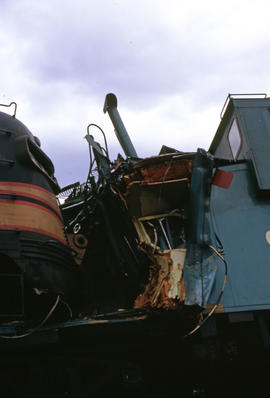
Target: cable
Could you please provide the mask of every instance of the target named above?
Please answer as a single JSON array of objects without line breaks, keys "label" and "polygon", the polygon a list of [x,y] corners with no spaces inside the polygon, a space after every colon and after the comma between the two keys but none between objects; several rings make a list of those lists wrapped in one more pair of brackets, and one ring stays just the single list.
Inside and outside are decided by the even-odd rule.
[{"label": "cable", "polygon": [[169,162],[166,170],[163,176],[163,179],[162,179],[159,191],[158,199],[158,203],[162,202],[161,201],[161,194],[163,185],[166,177],[172,165],[172,163],[174,159],[172,157]]},{"label": "cable", "polygon": [[89,130],[90,127],[93,126],[99,129],[101,132],[103,136],[106,150],[105,151],[107,157],[109,158],[109,155],[107,141],[106,136],[104,132],[101,127],[96,124],[92,123],[87,126],[87,134],[90,135]]},{"label": "cable", "polygon": [[49,312],[43,320],[39,325],[28,332],[24,334],[20,335],[10,336],[6,336],[0,335],[0,338],[5,339],[18,339],[26,337],[34,333],[40,329],[46,322],[48,320],[55,310],[60,300],[60,295],[58,295],[56,300],[54,304]]},{"label": "cable", "polygon": [[88,142],[89,154],[90,161],[89,165],[89,169],[86,181],[86,185],[90,179],[90,175],[92,174],[92,171],[95,160],[93,160],[91,145]]},{"label": "cable", "polygon": [[72,310],[68,303],[61,299],[60,298],[61,303],[63,303],[66,307],[69,313],[70,319],[72,319],[73,315]]},{"label": "cable", "polygon": [[156,248],[158,241],[158,237],[156,229],[152,223],[148,221],[147,224],[151,227],[153,228],[154,234],[154,238],[155,240],[154,239],[153,253],[155,253]]},{"label": "cable", "polygon": [[183,337],[185,338],[193,334],[204,325],[206,321],[210,318],[218,306],[220,302],[225,289],[226,281],[227,283],[228,270],[228,266],[226,261],[219,251],[213,246],[212,245],[208,245],[209,248],[223,261],[225,268],[225,273],[222,287],[216,303],[212,309],[208,314],[205,319],[192,330]]}]

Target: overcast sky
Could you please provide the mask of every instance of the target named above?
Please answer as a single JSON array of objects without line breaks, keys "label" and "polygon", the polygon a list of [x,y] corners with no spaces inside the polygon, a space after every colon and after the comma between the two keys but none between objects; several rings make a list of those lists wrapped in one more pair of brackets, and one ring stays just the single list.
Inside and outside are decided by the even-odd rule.
[{"label": "overcast sky", "polygon": [[[199,1],[163,0],[48,0],[44,1],[26,0],[0,0],[0,103],[16,101],[18,105],[17,117],[41,140],[43,150],[49,155],[55,165],[57,177],[61,186],[77,181],[84,182],[88,169],[88,148],[84,138],[88,123],[97,123],[105,130],[109,145],[110,156],[113,160],[121,150],[107,114],[103,114],[103,106],[106,93],[113,92],[118,96],[118,109],[139,155],[143,157],[157,154],[163,144],[185,151],[193,151],[199,147],[208,148],[218,125],[220,112],[228,93],[270,92],[270,0]],[[99,132],[93,130],[92,134],[102,142]]]}]

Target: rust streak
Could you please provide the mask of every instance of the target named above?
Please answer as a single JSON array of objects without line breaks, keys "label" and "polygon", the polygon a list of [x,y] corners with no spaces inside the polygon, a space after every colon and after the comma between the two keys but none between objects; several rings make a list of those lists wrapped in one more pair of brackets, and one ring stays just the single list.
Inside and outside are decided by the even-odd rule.
[{"label": "rust streak", "polygon": [[[224,303],[219,303],[217,306],[217,307],[214,312],[215,313],[224,313]],[[207,304],[206,309],[206,313],[208,313],[213,309],[216,304]]]}]

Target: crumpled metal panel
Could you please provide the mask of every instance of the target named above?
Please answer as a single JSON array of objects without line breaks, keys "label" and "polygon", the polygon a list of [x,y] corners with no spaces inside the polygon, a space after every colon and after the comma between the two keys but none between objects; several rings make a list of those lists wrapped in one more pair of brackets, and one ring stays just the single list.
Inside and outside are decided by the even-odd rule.
[{"label": "crumpled metal panel", "polygon": [[211,216],[209,204],[210,202],[211,182],[213,174],[213,158],[202,149],[198,149],[194,162],[191,182],[190,195],[189,237],[187,244],[187,253],[185,267],[185,283],[187,287],[185,302],[186,305],[198,305],[205,308],[209,296],[213,286],[218,262],[213,252],[209,247],[210,244],[216,246],[216,238],[214,234],[213,221]]},{"label": "crumpled metal panel", "polygon": [[[142,160],[133,165],[132,173],[124,175],[125,185],[123,192],[137,232],[141,247],[147,254],[150,261],[150,276],[144,292],[138,296],[135,302],[135,308],[149,307],[156,308],[176,309],[183,305],[205,307],[214,283],[218,261],[208,247],[209,243],[215,245],[216,240],[213,234],[212,221],[210,214],[209,201],[213,171],[213,157],[200,148],[196,154],[184,154],[178,155],[172,154]],[[183,217],[184,239],[181,243],[177,241],[181,233],[180,223],[179,229],[169,228],[167,232],[155,224],[156,219],[169,219],[177,210]],[[151,227],[151,231],[143,224],[146,220]],[[188,241],[186,241],[187,231],[188,222]]]},{"label": "crumpled metal panel", "polygon": [[149,280],[144,292],[137,297],[134,307],[137,308],[147,307],[154,308],[158,308],[175,309],[179,307],[179,304],[183,302],[185,297],[185,286],[183,274],[183,271],[186,253],[186,249],[174,249],[172,250],[161,251],[152,255],[153,264],[151,268]]},{"label": "crumpled metal panel", "polygon": [[[198,305],[201,307],[205,307],[208,301],[214,282],[219,261],[216,255],[207,248],[202,251],[202,250],[199,246],[194,244],[191,250],[195,253],[197,259],[194,259],[195,261],[189,264],[185,263],[184,277],[186,289],[185,305]],[[198,258],[202,255],[201,259]]]},{"label": "crumpled metal panel", "polygon": [[134,164],[127,174],[122,177],[125,183],[127,192],[134,183],[144,185],[169,181],[174,181],[191,177],[193,160],[194,158],[194,153],[177,154],[176,153],[150,157],[139,161]]}]

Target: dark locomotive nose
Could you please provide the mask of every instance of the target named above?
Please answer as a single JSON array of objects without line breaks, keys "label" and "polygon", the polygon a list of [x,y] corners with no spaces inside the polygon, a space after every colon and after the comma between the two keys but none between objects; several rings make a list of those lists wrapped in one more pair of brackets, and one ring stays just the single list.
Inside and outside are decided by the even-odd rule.
[{"label": "dark locomotive nose", "polygon": [[24,311],[23,297],[28,290],[39,292],[44,291],[62,295],[68,297],[71,293],[74,285],[76,274],[76,267],[70,250],[67,244],[61,212],[55,195],[59,192],[59,187],[54,174],[54,166],[50,159],[41,149],[39,140],[17,119],[0,111],[0,282],[1,298],[0,302],[11,303],[8,310],[0,305],[0,315],[23,315]]}]

